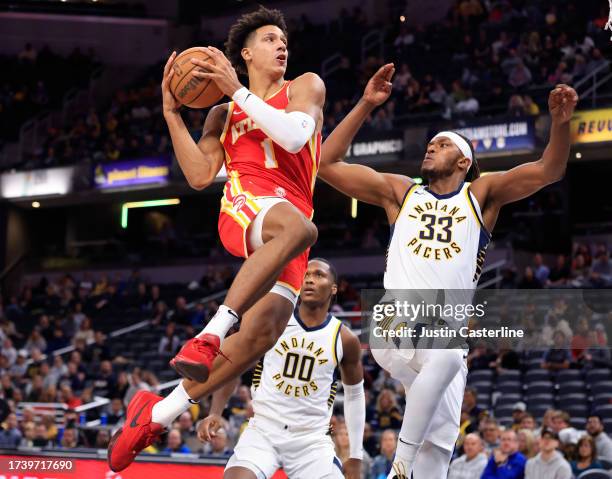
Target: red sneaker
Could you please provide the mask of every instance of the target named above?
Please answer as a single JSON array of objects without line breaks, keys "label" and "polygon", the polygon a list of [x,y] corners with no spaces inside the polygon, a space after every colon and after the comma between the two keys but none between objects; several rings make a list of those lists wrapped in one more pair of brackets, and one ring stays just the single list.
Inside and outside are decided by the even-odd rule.
[{"label": "red sneaker", "polygon": [[109,443],[107,460],[110,468],[113,472],[118,472],[129,466],[134,460],[138,453],[153,443],[157,437],[163,433],[165,428],[160,424],[151,421],[152,411],[153,406],[164,398],[150,392],[141,390],[134,395],[128,406],[124,425],[114,434]]},{"label": "red sneaker", "polygon": [[200,337],[193,338],[187,341],[176,356],[170,361],[170,365],[183,377],[202,383],[207,381],[214,359],[220,354],[227,359],[220,350],[220,340],[219,336],[211,334],[205,334]]}]

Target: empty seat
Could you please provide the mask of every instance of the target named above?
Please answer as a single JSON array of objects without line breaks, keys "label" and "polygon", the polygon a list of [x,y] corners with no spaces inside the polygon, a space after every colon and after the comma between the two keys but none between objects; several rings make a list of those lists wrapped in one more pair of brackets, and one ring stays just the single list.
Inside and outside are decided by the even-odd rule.
[{"label": "empty seat", "polygon": [[552,394],[554,390],[554,387],[551,381],[534,381],[526,383],[526,391],[528,395],[541,394]]},{"label": "empty seat", "polygon": [[522,396],[519,394],[501,394],[503,395],[499,395],[497,399],[495,404],[496,406],[507,405],[513,405],[517,402],[522,401]]},{"label": "empty seat", "polygon": [[590,370],[585,374],[585,378],[588,383],[593,383],[601,381],[608,381],[612,380],[612,376],[610,370],[606,368],[599,368]]},{"label": "empty seat", "polygon": [[510,380],[511,381],[520,381],[521,377],[521,375],[520,371],[516,370],[506,370],[504,371],[499,373],[497,379],[497,383],[505,382]]},{"label": "empty seat", "polygon": [[586,426],[586,417],[574,416],[570,417],[570,422],[571,426],[575,428],[580,430],[584,430]]},{"label": "empty seat", "polygon": [[527,383],[538,381],[550,381],[550,374],[547,370],[539,368],[541,369],[531,369],[525,373],[524,381]]},{"label": "empty seat", "polygon": [[566,382],[573,381],[582,380],[582,372],[578,370],[574,369],[565,369],[567,370],[562,370],[557,373],[556,382],[560,385]]},{"label": "empty seat", "polygon": [[489,393],[489,395],[491,391],[493,386],[491,382],[483,381],[480,381],[472,383],[467,386],[476,390],[477,394],[482,394]]},{"label": "empty seat", "polygon": [[602,393],[604,394],[598,394],[593,397],[593,405],[594,407],[607,405],[612,404],[612,397],[611,395],[607,393]]},{"label": "empty seat", "polygon": [[482,381],[484,382],[488,382],[492,381],[493,375],[493,370],[477,370],[471,371],[468,375],[468,385],[474,382],[478,382]]},{"label": "empty seat", "polygon": [[575,393],[581,393],[585,392],[586,387],[584,382],[575,380],[574,381],[564,382],[558,384],[559,395],[565,395]]},{"label": "empty seat", "polygon": [[567,408],[573,405],[586,405],[588,401],[586,393],[572,393],[574,394],[569,394],[558,397],[558,408],[563,410],[567,410]]},{"label": "empty seat", "polygon": [[612,419],[612,404],[609,405],[599,406],[595,408],[595,413],[599,415],[604,419]]},{"label": "empty seat", "polygon": [[568,406],[562,409],[565,411],[573,418],[576,417],[580,417],[584,418],[588,416],[589,410],[588,406],[585,404],[573,404],[575,405]]},{"label": "empty seat", "polygon": [[523,389],[522,383],[518,381],[508,381],[497,385],[497,391],[504,394],[521,394]]},{"label": "empty seat", "polygon": [[612,396],[612,381],[599,381],[601,382],[593,383],[591,385],[591,391],[593,395],[606,394],[608,394]]}]

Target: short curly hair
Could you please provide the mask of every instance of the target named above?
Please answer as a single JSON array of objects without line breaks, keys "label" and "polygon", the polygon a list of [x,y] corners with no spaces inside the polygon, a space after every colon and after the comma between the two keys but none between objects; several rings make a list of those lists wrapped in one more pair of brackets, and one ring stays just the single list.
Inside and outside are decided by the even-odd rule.
[{"label": "short curly hair", "polygon": [[246,75],[247,73],[246,63],[242,57],[241,52],[247,42],[253,33],[262,26],[273,25],[281,29],[286,37],[288,36],[287,28],[283,13],[276,9],[270,9],[260,6],[258,10],[247,14],[242,15],[230,29],[228,39],[225,44],[226,51],[226,55],[238,73]]}]

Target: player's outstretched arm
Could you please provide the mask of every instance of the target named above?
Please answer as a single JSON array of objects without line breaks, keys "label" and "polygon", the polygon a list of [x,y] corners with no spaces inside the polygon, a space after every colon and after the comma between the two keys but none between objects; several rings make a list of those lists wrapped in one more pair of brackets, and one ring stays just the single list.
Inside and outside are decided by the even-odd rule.
[{"label": "player's outstretched arm", "polygon": [[226,110],[226,106],[215,106],[208,114],[205,122],[203,134],[198,144],[196,144],[182,119],[178,110],[180,105],[173,96],[169,88],[169,83],[175,71],[171,68],[177,52],[173,52],[165,65],[162,83],[163,113],[168,126],[176,158],[190,186],[195,189],[201,190],[213,182],[224,161],[224,151],[220,139],[224,124]]},{"label": "player's outstretched arm", "polygon": [[365,395],[363,381],[363,370],[361,358],[361,345],[359,339],[347,327],[342,327],[340,332],[343,349],[343,357],[340,363],[340,369],[344,392],[344,411],[345,421],[349,437],[349,446],[350,450],[349,459],[344,463],[345,477],[349,479],[359,479],[361,475],[361,462],[363,458],[363,439],[365,424]]},{"label": "player's outstretched arm", "polygon": [[561,179],[565,173],[570,151],[570,121],[579,98],[574,89],[562,84],[557,86],[550,92],[548,104],[552,122],[549,141],[543,153],[541,159],[518,166],[506,172],[484,176],[474,181],[471,190],[479,200],[484,200],[485,209],[491,206],[499,208],[504,205],[524,198],[533,194],[542,188]]},{"label": "player's outstretched arm", "polygon": [[200,49],[213,58],[215,64],[192,58],[193,63],[199,66],[203,71],[194,71],[193,76],[214,80],[223,93],[232,98],[239,107],[244,110],[263,132],[281,147],[291,153],[298,153],[309,140],[316,130],[317,123],[321,123],[322,111],[325,99],[325,87],[323,82],[315,73],[307,73],[294,80],[290,87],[289,104],[284,111],[275,108],[251,92],[239,82],[234,68],[224,54],[213,46]]},{"label": "player's outstretched arm", "polygon": [[380,68],[369,81],[362,97],[356,105],[326,139],[322,146],[321,161],[318,176],[333,187],[349,196],[368,203],[387,208],[391,205],[396,205],[412,182],[410,178],[400,175],[384,174],[364,165],[350,164],[343,161],[347,151],[355,136],[366,119],[375,108],[385,102],[390,95],[392,86],[390,81],[395,71],[393,64],[387,64]]}]

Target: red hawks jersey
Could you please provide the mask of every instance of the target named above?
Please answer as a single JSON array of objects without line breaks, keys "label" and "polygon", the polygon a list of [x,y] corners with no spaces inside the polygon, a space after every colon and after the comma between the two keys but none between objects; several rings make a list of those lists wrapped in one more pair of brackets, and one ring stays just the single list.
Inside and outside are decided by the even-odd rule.
[{"label": "red hawks jersey", "polygon": [[[297,207],[308,217],[312,216],[313,209],[312,196],[320,159],[321,145],[321,132],[316,132],[298,153],[291,153],[285,150],[266,135],[244,111],[232,101],[229,105],[225,126],[220,139],[225,150],[225,166],[229,178],[238,177],[243,188],[256,196],[276,196],[285,198]],[[265,101],[278,110],[285,110],[289,102],[290,81],[286,81],[279,91]]]}]

